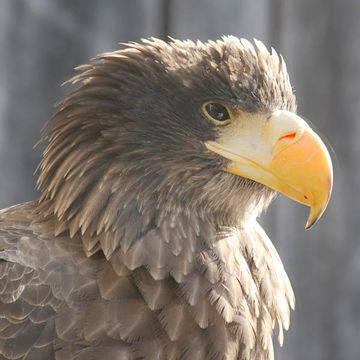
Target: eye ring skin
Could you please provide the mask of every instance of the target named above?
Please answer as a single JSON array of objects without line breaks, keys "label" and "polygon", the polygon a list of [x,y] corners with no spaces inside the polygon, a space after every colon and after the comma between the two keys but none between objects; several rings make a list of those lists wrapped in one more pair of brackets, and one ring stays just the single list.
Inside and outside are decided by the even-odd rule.
[{"label": "eye ring skin", "polygon": [[[216,101],[208,101],[204,103],[203,104],[201,108],[201,109],[203,113],[208,120],[214,124],[218,126],[222,126],[226,125],[230,123],[232,118],[232,113],[228,106],[227,106],[220,102]],[[222,108],[226,111],[226,116],[228,117],[222,120],[218,119],[217,119],[210,114],[207,108],[210,104],[217,107]]]}]

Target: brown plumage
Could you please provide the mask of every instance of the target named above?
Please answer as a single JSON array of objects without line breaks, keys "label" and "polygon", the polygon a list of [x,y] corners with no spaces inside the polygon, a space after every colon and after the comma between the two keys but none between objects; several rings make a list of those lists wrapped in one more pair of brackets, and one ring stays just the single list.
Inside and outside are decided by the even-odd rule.
[{"label": "brown plumage", "polygon": [[201,105],[208,100],[225,101],[235,109],[253,114],[281,109],[295,112],[295,100],[283,60],[273,50],[270,54],[260,42],[254,46],[245,40],[227,37],[215,42],[172,41],[168,43],[154,39],[132,44],[127,49],[99,55],[91,64],[78,67],[81,73],[69,81],[79,87],[57,105],[57,111],[43,135],[48,144],[41,163],[38,184],[42,194],[39,200],[5,209],[0,214],[0,301],[0,359],[112,359],[271,359],[273,355],[272,333],[276,329],[280,343],[289,324],[290,308],[294,308],[294,295],[280,259],[271,242],[255,219],[274,197],[276,192],[257,182],[222,171],[227,160],[207,150],[204,141],[217,139],[217,128],[201,114]]}]

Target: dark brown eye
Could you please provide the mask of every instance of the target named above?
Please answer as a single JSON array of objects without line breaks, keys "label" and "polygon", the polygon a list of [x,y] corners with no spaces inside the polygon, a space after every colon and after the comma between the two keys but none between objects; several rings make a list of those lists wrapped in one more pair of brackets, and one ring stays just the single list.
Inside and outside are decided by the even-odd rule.
[{"label": "dark brown eye", "polygon": [[209,102],[203,105],[203,110],[206,116],[211,120],[212,120],[217,123],[227,123],[230,119],[230,115],[227,109],[224,105],[217,103],[213,102]]}]

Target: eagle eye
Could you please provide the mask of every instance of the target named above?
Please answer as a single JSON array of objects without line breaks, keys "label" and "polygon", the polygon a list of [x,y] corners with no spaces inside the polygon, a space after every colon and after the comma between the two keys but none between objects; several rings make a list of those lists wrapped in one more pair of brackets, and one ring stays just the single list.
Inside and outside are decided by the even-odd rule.
[{"label": "eagle eye", "polygon": [[219,103],[213,102],[208,102],[203,105],[202,109],[206,117],[210,120],[216,124],[220,125],[224,125],[230,122],[230,115],[228,109],[223,105]]}]

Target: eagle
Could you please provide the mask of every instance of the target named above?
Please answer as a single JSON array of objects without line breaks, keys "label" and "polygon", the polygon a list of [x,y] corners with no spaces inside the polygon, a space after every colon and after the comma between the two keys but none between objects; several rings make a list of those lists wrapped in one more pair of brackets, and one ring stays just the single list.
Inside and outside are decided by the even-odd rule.
[{"label": "eagle", "polygon": [[126,48],[99,55],[88,64],[79,66],[77,74],[70,81],[73,90],[57,104],[55,113],[40,138],[47,143],[38,170],[39,199],[7,208],[0,211],[0,359],[45,360],[200,359],[273,359],[273,331],[282,345],[284,329],[288,329],[290,313],[295,302],[292,288],[277,251],[256,219],[279,192],[309,207],[310,212],[306,227],[310,228],[324,212],[331,194],[333,175],[330,156],[321,139],[296,112],[296,101],[283,57],[257,40],[251,41],[229,36],[215,41],[163,40],[151,38],[127,44]]}]

